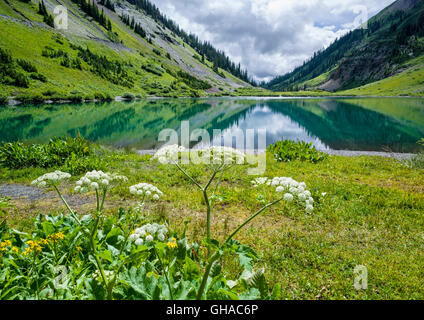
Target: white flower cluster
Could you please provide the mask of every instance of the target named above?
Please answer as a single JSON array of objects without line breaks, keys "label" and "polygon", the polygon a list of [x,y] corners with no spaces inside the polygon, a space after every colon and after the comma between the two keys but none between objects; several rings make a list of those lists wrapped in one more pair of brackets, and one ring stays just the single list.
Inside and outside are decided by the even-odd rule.
[{"label": "white flower cluster", "polygon": [[314,200],[311,195],[311,192],[306,189],[306,184],[303,182],[299,183],[299,182],[290,177],[277,177],[270,179],[264,177],[262,178],[257,178],[251,182],[255,188],[256,187],[267,184],[265,185],[276,187],[276,191],[279,193],[284,193],[284,200],[291,202],[297,197],[298,201],[304,203],[306,212],[312,213],[314,209]]},{"label": "white flower cluster", "polygon": [[115,182],[125,181],[128,179],[124,176],[116,175],[117,174],[104,173],[103,171],[99,171],[93,170],[95,171],[87,172],[81,179],[76,182],[75,192],[83,193],[87,192],[91,189],[96,190],[102,189],[106,189]]},{"label": "white flower cluster", "polygon": [[142,196],[150,197],[151,196],[154,200],[158,200],[163,194],[158,188],[150,184],[146,183],[139,183],[139,184],[131,186],[129,189],[131,194]]},{"label": "white flower cluster", "polygon": [[59,171],[55,171],[55,172],[48,173],[41,176],[32,182],[31,184],[40,187],[40,188],[48,186],[56,185],[60,182],[71,177],[72,176],[68,173],[63,172]]},{"label": "white flower cluster", "polygon": [[168,145],[158,150],[153,157],[153,159],[157,159],[160,163],[164,164],[168,164],[172,163],[177,162],[179,157],[178,156],[179,154],[186,151],[184,147],[176,145]]},{"label": "white flower cluster", "polygon": [[155,239],[162,242],[165,241],[168,231],[165,225],[160,225],[156,223],[150,224],[150,223],[136,229],[133,234],[130,235],[130,240],[134,241],[134,243],[138,246],[143,245],[145,241],[146,242],[153,242]]},{"label": "white flower cluster", "polygon": [[[247,155],[235,149],[229,147],[213,146],[205,149],[195,150],[190,150],[191,156],[191,160],[194,152],[197,156],[196,158],[202,159],[202,163],[208,164],[229,165],[236,163],[239,164],[243,164]],[[170,164],[178,162],[180,153],[188,152],[188,150],[181,146],[175,145],[170,145],[162,148],[157,151],[153,157],[153,159],[157,159],[160,163],[165,164]]]},{"label": "white flower cluster", "polygon": [[203,155],[209,156],[212,164],[217,164],[221,165],[222,164],[226,165],[237,164],[243,164],[246,158],[245,154],[233,148],[228,147],[216,146],[212,146],[201,151]]},{"label": "white flower cluster", "polygon": [[257,178],[252,181],[251,182],[255,188],[262,185],[270,185],[270,180],[268,178],[264,177],[259,177],[261,178]]}]

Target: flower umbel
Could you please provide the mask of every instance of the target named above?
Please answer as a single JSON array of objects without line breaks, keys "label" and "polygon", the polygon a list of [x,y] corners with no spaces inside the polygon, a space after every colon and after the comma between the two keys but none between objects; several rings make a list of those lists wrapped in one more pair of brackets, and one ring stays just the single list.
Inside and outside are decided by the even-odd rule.
[{"label": "flower umbel", "polygon": [[257,187],[261,185],[265,185],[275,187],[275,191],[278,193],[284,193],[283,198],[285,201],[290,202],[296,200],[304,205],[306,213],[312,213],[314,209],[313,205],[314,201],[313,197],[311,196],[311,192],[306,189],[306,184],[303,182],[299,182],[290,177],[274,177],[273,179],[269,179],[265,177],[257,178],[252,181],[253,187]]},{"label": "flower umbel", "polygon": [[165,164],[169,164],[178,162],[180,154],[186,151],[184,147],[176,145],[169,145],[164,147],[163,147],[156,152],[152,159],[157,159],[160,163]]},{"label": "flower umbel", "polygon": [[124,176],[108,173],[104,173],[103,171],[99,171],[93,170],[95,171],[87,172],[81,179],[76,182],[75,192],[85,193],[91,190],[105,190],[111,187],[115,183],[125,181],[128,179]]},{"label": "flower umbel", "polygon": [[139,183],[139,184],[131,186],[129,189],[131,194],[140,196],[151,197],[155,200],[158,200],[163,194],[158,188],[150,184],[146,183]]},{"label": "flower umbel", "polygon": [[41,188],[51,186],[55,186],[59,184],[62,181],[71,177],[72,176],[68,173],[63,172],[59,171],[55,171],[55,172],[48,173],[41,176],[35,180],[30,184],[35,185]]},{"label": "flower umbel", "polygon": [[150,223],[136,229],[135,230],[130,236],[130,240],[134,241],[135,244],[139,246],[144,244],[144,242],[152,242],[156,240],[163,242],[168,231],[167,227],[165,225],[161,225],[156,223],[150,224]]}]

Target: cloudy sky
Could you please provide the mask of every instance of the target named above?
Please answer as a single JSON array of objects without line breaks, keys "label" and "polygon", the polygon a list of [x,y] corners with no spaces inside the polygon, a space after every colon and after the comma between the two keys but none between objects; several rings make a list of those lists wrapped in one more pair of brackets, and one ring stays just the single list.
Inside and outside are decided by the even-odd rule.
[{"label": "cloudy sky", "polygon": [[289,72],[318,50],[329,45],[333,40],[361,24],[366,16],[372,16],[394,1],[390,0],[211,0],[151,0],[162,12],[175,21],[185,30],[197,34],[200,39],[209,41],[216,47],[226,52],[234,62],[239,62],[258,80],[269,80],[275,76]]}]

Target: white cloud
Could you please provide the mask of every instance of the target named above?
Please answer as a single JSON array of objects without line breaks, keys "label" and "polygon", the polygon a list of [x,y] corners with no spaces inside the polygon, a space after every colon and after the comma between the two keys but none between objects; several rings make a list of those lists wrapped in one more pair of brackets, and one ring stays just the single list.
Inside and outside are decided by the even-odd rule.
[{"label": "white cloud", "polygon": [[184,30],[197,34],[201,40],[208,40],[216,47],[226,52],[232,60],[248,69],[249,73],[259,80],[269,80],[273,77],[291,71],[318,50],[327,46],[338,37],[355,27],[355,23],[360,22],[362,17],[366,15],[370,17],[394,1],[390,0],[240,0],[216,0],[212,1],[202,0],[150,0],[159,7],[161,11],[178,23]]}]

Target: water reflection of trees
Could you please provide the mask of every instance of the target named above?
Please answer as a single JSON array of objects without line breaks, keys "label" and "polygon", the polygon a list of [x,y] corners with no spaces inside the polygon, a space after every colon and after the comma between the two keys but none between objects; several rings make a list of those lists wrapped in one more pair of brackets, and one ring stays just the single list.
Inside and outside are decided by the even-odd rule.
[{"label": "water reflection of trees", "polygon": [[271,102],[267,103],[268,107],[275,112],[279,112],[287,115],[305,129],[309,135],[317,137],[331,148],[336,149],[363,150],[376,150],[376,146],[381,149],[387,146],[394,151],[401,151],[405,148],[410,150],[416,147],[415,142],[420,138],[421,134],[419,130],[409,127],[394,119],[380,113],[352,105],[344,101],[325,100],[319,102],[303,101]]},{"label": "water reflection of trees", "polygon": [[[333,149],[374,150],[387,146],[396,151],[413,150],[416,141],[424,134],[422,129],[404,123],[377,112],[349,104],[348,100],[285,100],[251,101],[224,99],[159,99],[161,100],[140,101],[128,103],[117,102],[97,104],[69,105],[52,105],[25,110],[25,114],[15,114],[9,110],[3,116],[0,110],[0,141],[30,140],[34,138],[52,138],[47,135],[52,132],[57,136],[66,135],[75,136],[79,133],[88,139],[108,144],[122,146],[126,145],[141,148],[150,148],[158,146],[157,138],[160,131],[166,128],[178,130],[182,121],[190,120],[191,129],[202,128],[206,129],[212,138],[214,129],[225,130],[232,127],[237,127],[257,109],[290,117],[292,121],[298,124],[311,136],[316,137]],[[60,125],[55,119],[60,119]]]}]

